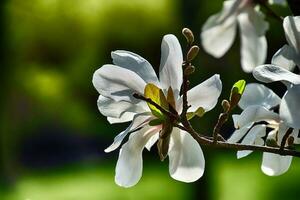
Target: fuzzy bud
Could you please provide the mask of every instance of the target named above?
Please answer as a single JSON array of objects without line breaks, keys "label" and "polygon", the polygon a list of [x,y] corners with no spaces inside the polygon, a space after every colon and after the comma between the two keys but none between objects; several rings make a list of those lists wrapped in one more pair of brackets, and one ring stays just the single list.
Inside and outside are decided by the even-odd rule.
[{"label": "fuzzy bud", "polygon": [[224,112],[228,112],[230,109],[230,103],[226,100],[225,99],[222,101],[222,105]]},{"label": "fuzzy bud", "polygon": [[186,39],[189,44],[192,44],[194,41],[194,37],[193,33],[190,29],[186,28],[185,27],[182,31],[182,33]]},{"label": "fuzzy bud", "polygon": [[191,65],[189,65],[185,68],[184,73],[184,75],[192,75],[190,74],[194,73],[195,69],[195,67]]},{"label": "fuzzy bud", "polygon": [[198,55],[199,49],[200,48],[196,45],[195,45],[191,47],[187,54],[187,61],[190,62],[194,59],[196,59],[194,58]]}]

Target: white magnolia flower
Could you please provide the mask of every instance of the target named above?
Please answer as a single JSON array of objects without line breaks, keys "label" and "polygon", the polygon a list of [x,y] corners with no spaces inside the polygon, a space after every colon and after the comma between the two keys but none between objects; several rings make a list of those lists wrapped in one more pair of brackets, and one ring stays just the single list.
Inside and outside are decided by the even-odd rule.
[{"label": "white magnolia flower", "polygon": [[296,64],[299,68],[300,64],[300,16],[295,17],[289,16],[288,16],[284,18],[283,22],[283,26],[288,44],[289,45],[285,45],[280,49],[276,52],[272,59],[272,64],[277,65],[291,71],[295,68]]},{"label": "white magnolia flower", "polygon": [[[116,168],[115,182],[120,186],[129,187],[134,185],[138,182],[142,175],[142,152],[145,146],[149,150],[159,137],[159,132],[163,129],[163,124],[149,126],[150,121],[156,118],[155,109],[150,105],[133,97],[133,93],[137,93],[145,96],[149,88],[153,93],[163,91],[163,94],[159,93],[160,97],[167,100],[169,104],[173,106],[175,110],[180,113],[182,109],[182,98],[180,95],[180,90],[182,83],[182,65],[183,59],[181,47],[177,39],[174,35],[165,35],[162,41],[161,48],[161,62],[159,70],[159,79],[158,79],[152,66],[143,58],[133,53],[126,51],[116,51],[112,52],[112,57],[114,65],[104,65],[94,73],[93,80],[93,85],[100,94],[98,101],[98,107],[101,113],[106,116],[110,123],[118,123],[132,121],[128,128],[115,137],[113,144],[104,151],[109,152],[118,148],[127,134],[130,134],[127,142],[121,147]],[[169,170],[171,177],[177,180],[185,182],[191,182],[195,181],[201,177],[204,171],[205,163],[203,153],[198,143],[194,140],[190,134],[174,127],[171,133],[168,151],[169,163]],[[195,112],[200,106],[206,111],[211,110],[216,104],[222,88],[222,84],[219,75],[215,75],[188,91],[189,112]],[[160,99],[152,99],[160,104]]]},{"label": "white magnolia flower", "polygon": [[291,72],[288,70],[293,70],[296,65],[300,66],[300,17],[285,17],[283,24],[287,40],[289,45],[283,46],[273,57],[271,65],[266,65],[258,66],[253,72],[253,76],[258,80],[267,83],[278,81],[283,82],[287,87],[287,91],[283,97],[280,106],[280,116],[283,121],[290,127],[300,129],[300,111],[299,113],[300,105],[300,75]]},{"label": "white magnolia flower", "polygon": [[[241,141],[241,144],[252,145],[266,145],[264,139],[272,140],[280,147],[283,137],[289,128],[280,118],[278,114],[270,110],[270,109],[279,105],[281,100],[273,91],[263,85],[253,83],[255,84],[248,84],[246,87],[239,104],[243,111],[240,115],[233,115],[233,119],[236,130],[228,140],[228,142],[237,142]],[[275,154],[263,152],[263,158],[261,168],[264,173],[270,176],[275,176],[283,174],[288,170],[292,160],[292,156],[282,156]],[[237,151],[237,158],[242,158],[253,152],[248,150]],[[299,129],[294,129],[291,135],[295,138],[295,143],[299,143],[298,135]],[[267,133],[267,128],[271,129],[271,131]]]},{"label": "white magnolia flower", "polygon": [[269,26],[267,22],[264,19],[264,15],[258,9],[252,0],[228,0],[223,2],[223,9],[218,13],[208,18],[208,19],[202,28],[201,38],[204,49],[210,54],[217,58],[222,57],[229,49],[232,46],[236,33],[237,26],[239,26],[241,41],[241,46],[240,50],[241,54],[241,63],[242,67],[245,72],[251,72],[256,66],[264,63],[267,53],[267,43],[265,34]]}]

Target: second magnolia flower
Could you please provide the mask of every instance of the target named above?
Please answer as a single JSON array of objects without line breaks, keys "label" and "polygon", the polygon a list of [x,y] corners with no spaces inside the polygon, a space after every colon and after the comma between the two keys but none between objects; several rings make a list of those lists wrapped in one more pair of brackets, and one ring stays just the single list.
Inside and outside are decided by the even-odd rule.
[{"label": "second magnolia flower", "polygon": [[[162,130],[163,124],[154,125],[148,122],[158,119],[159,115],[155,114],[155,109],[146,103],[133,97],[134,92],[144,96],[152,96],[147,93],[151,90],[153,94],[162,92],[162,99],[167,99],[179,114],[182,110],[182,99],[180,91],[183,80],[183,73],[182,69],[183,57],[181,47],[177,38],[173,35],[165,35],[162,41],[161,48],[161,60],[158,79],[153,68],[147,60],[131,52],[125,51],[118,51],[112,52],[112,57],[114,65],[104,65],[94,73],[93,80],[93,85],[100,94],[98,101],[98,107],[101,113],[106,116],[110,123],[119,123],[132,121],[128,128],[115,137],[113,144],[104,151],[108,152],[113,151],[119,147],[126,136],[130,134],[127,142],[121,147],[116,168],[115,182],[119,185],[125,187],[129,187],[134,185],[138,182],[142,175],[142,152],[145,147],[149,150],[159,139],[159,134]],[[167,153],[169,160],[169,170],[171,177],[177,180],[185,182],[192,182],[197,180],[203,175],[205,162],[202,150],[198,143],[194,140],[190,134],[173,126],[170,135]],[[198,108],[202,108],[205,112],[209,111],[215,107],[222,89],[222,84],[219,75],[215,75],[188,91],[187,95],[190,107],[188,112],[195,112]],[[161,99],[152,99],[152,100],[162,104]],[[171,101],[168,97],[171,90]]]}]

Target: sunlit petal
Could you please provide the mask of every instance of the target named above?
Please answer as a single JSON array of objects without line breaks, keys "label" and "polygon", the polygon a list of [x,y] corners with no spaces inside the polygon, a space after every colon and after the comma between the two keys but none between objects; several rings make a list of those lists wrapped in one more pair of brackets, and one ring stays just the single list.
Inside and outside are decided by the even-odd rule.
[{"label": "sunlit petal", "polygon": [[257,67],[256,67],[253,72],[253,76],[258,80],[262,82],[268,83],[276,81],[281,81],[285,83],[300,84],[300,75],[295,74],[279,66],[273,65],[262,65]]},{"label": "sunlit petal", "polygon": [[238,19],[241,35],[241,61],[242,67],[245,72],[251,72],[255,67],[264,63],[267,55],[267,44],[266,39],[264,35],[266,30],[267,30],[268,26],[267,22],[264,21],[262,14],[252,8],[250,8],[238,15]]},{"label": "sunlit petal", "polygon": [[300,85],[294,85],[291,89],[290,87],[284,96],[283,95],[282,101],[280,107],[280,111],[279,111],[281,119],[290,126],[298,129],[300,128]]},{"label": "sunlit petal", "polygon": [[165,35],[162,41],[161,48],[161,59],[159,73],[159,77],[162,88],[166,90],[170,87],[172,87],[173,91],[174,91],[175,99],[178,99],[180,90],[182,83],[182,67],[183,59],[182,50],[179,42],[177,38],[173,35],[168,34],[170,35]]},{"label": "sunlit petal", "polygon": [[270,89],[261,84],[253,83],[251,83],[246,85],[244,92],[239,102],[239,106],[243,109],[245,109],[250,106],[255,105],[260,105],[265,107],[269,109],[274,106],[279,105],[281,100],[277,94],[276,94]]},{"label": "sunlit petal", "polygon": [[132,135],[127,142],[123,145],[119,153],[119,156],[116,168],[115,182],[120,186],[125,187],[130,187],[135,185],[140,179],[142,175],[143,162],[142,159],[142,152],[146,144],[151,137],[158,131],[155,127],[151,127],[147,126]]},{"label": "sunlit petal", "polygon": [[205,164],[204,156],[200,146],[192,137],[189,133],[180,130],[174,127],[171,137],[171,142],[169,152],[169,170],[171,177],[177,180],[184,182],[193,182],[199,179],[203,175]]},{"label": "sunlit petal", "polygon": [[292,161],[292,156],[281,156],[276,154],[268,153],[264,152],[266,153],[263,153],[263,158],[262,162],[261,169],[266,175],[273,176],[277,176],[282,174],[286,172],[289,168]]},{"label": "sunlit petal", "polygon": [[121,50],[117,50],[112,52],[111,55],[114,64],[121,67],[128,69],[134,72],[140,76],[146,83],[152,83],[158,86],[159,86],[159,82],[154,70],[150,63],[147,60],[136,54],[128,51]]}]

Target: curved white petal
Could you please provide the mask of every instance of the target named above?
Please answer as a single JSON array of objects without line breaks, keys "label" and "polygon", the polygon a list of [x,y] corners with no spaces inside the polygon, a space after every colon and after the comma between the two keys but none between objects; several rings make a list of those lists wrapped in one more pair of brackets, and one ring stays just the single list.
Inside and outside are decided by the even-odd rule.
[{"label": "curved white petal", "polygon": [[279,116],[277,113],[270,111],[266,108],[262,106],[249,106],[242,112],[237,122],[237,126],[240,127],[242,127],[248,125],[249,123],[263,121],[270,120],[274,120],[279,121]]},{"label": "curved white petal", "polygon": [[294,71],[293,70],[295,66],[295,61],[293,60],[300,60],[296,58],[299,57],[296,53],[294,49],[287,45],[284,45],[283,47],[276,52],[272,58],[272,59],[271,63],[278,66],[282,67],[290,71]]},{"label": "curved white petal", "polygon": [[182,69],[183,58],[182,51],[180,44],[177,38],[173,35],[169,34],[164,36],[162,41],[161,48],[161,57],[159,73],[159,78],[162,88],[163,89],[167,89],[171,86],[174,92],[175,98],[178,99],[180,90],[182,83],[182,78],[183,74]]},{"label": "curved white petal", "polygon": [[236,129],[240,127],[238,127],[238,122],[240,115],[236,114],[232,114],[232,118],[233,120],[234,126]]},{"label": "curved white petal", "polygon": [[281,81],[285,83],[287,82],[289,83],[296,84],[300,84],[300,75],[297,75],[281,67],[274,65],[263,65],[256,67],[253,72],[253,76],[258,80],[262,82],[268,83],[277,81]]},{"label": "curved white petal", "polygon": [[252,8],[249,8],[245,11],[238,15],[238,19],[241,35],[241,61],[242,67],[245,72],[251,72],[255,67],[264,63],[267,55],[267,44],[266,39],[264,35],[268,27],[268,23],[264,21],[264,19],[260,13]]},{"label": "curved white petal", "polygon": [[149,139],[149,140],[145,146],[148,151],[150,151],[152,146],[156,143],[159,138],[159,133],[158,133],[154,135]]},{"label": "curved white petal", "polygon": [[107,119],[110,124],[121,123],[132,121],[133,117],[137,114],[135,113],[130,112],[127,112],[123,113],[120,117],[116,118],[112,117],[107,117]]},{"label": "curved white petal", "polygon": [[115,118],[119,118],[125,113],[131,113],[133,118],[133,116],[137,113],[140,113],[149,111],[145,102],[141,102],[137,104],[133,104],[129,102],[123,101],[114,101],[113,99],[105,97],[101,95],[100,95],[97,101],[98,108],[101,114],[105,116]]},{"label": "curved white petal", "polygon": [[189,133],[179,130],[178,128],[174,128],[171,137],[170,146],[168,156],[169,154],[169,170],[171,177],[177,180],[184,182],[193,182],[199,179],[203,175],[205,164],[204,156],[201,148],[197,142],[192,138]]},{"label": "curved white petal", "polygon": [[234,132],[227,141],[227,142],[232,143],[236,143],[242,139],[249,130],[252,127],[253,123],[250,123],[249,125],[241,127],[241,128],[234,131]]},{"label": "curved white petal", "polygon": [[237,15],[236,17],[238,7],[236,5],[238,1],[224,1],[222,11],[216,14],[209,17],[202,28],[201,37],[201,41],[205,51],[217,58],[222,57],[228,50],[232,46],[236,33],[236,21]]},{"label": "curved white petal", "polygon": [[108,97],[117,101],[122,101],[120,100],[136,103],[140,101],[136,99],[131,95],[134,93],[138,93],[143,94],[146,84],[144,80],[134,72],[125,68],[120,67],[113,65],[105,65],[95,71],[92,82],[94,86],[101,95]]},{"label": "curved white petal", "polygon": [[[264,125],[257,125],[251,128],[251,129],[244,138],[241,142],[241,144],[249,145],[253,145],[257,139],[258,138],[260,138],[266,135],[266,126]],[[253,152],[254,151],[248,150],[244,150],[242,151],[238,151],[237,154],[237,158],[239,159],[249,155],[249,154]]]},{"label": "curved white petal", "polygon": [[292,156],[281,156],[276,154],[268,153],[264,152],[266,153],[263,153],[263,158],[262,162],[261,169],[266,175],[272,176],[276,176],[280,175],[284,173],[288,170],[290,165],[292,161]]},{"label": "curved white petal", "polygon": [[217,74],[198,85],[194,87],[190,90],[187,93],[188,104],[192,106],[189,109],[190,113],[195,111],[200,107],[202,107],[206,112],[209,111],[214,108],[217,103],[217,102],[222,90],[222,83],[218,74]]},{"label": "curved white petal", "polygon": [[149,62],[147,60],[136,54],[128,51],[120,50],[115,51],[111,52],[111,56],[115,65],[128,69],[134,72],[140,76],[146,83],[152,83],[158,86],[159,88],[159,82],[156,74],[153,68]]},{"label": "curved white petal", "polygon": [[282,101],[280,105],[280,111],[279,111],[281,119],[290,126],[298,129],[300,128],[300,85],[294,85],[291,89],[290,87],[284,96],[283,95]]},{"label": "curved white petal", "polygon": [[269,109],[274,106],[279,105],[281,100],[279,96],[273,92],[273,91],[262,84],[252,83],[246,85],[244,92],[238,104],[240,108],[245,109],[250,106],[255,105],[260,105],[265,107]]},{"label": "curved white petal", "polygon": [[115,181],[119,186],[126,187],[130,187],[135,185],[140,179],[142,175],[142,152],[145,146],[148,141],[157,131],[156,127],[151,127],[147,126],[132,135],[129,139],[122,147],[119,152],[119,156],[116,167]]},{"label": "curved white petal", "polygon": [[298,16],[295,17],[291,16],[286,16],[283,21],[283,25],[287,41],[288,41],[289,45],[293,47],[298,54],[300,53],[300,17]]},{"label": "curved white petal", "polygon": [[299,129],[293,129],[292,135],[294,138],[294,144],[300,144],[300,139],[298,135],[299,135]]},{"label": "curved white petal", "polygon": [[135,130],[145,125],[149,122],[151,116],[149,116],[149,113],[144,113],[142,114],[136,114],[133,119],[131,124],[123,131],[117,135],[114,139],[113,143],[107,148],[104,151],[107,153],[113,151],[119,147],[123,140],[127,135],[129,133],[133,130]]},{"label": "curved white petal", "polygon": [[[278,129],[277,134],[272,135],[274,136],[270,135],[269,133],[268,137],[269,139],[269,134],[270,136],[270,138],[272,138],[276,140],[277,140],[277,144],[280,145],[281,145],[282,140],[284,136],[288,130],[289,128],[287,124],[283,122],[282,121],[279,125]],[[286,144],[285,145],[286,147]]]}]

